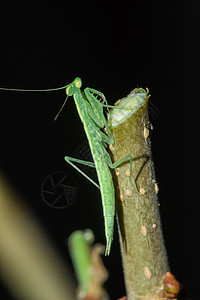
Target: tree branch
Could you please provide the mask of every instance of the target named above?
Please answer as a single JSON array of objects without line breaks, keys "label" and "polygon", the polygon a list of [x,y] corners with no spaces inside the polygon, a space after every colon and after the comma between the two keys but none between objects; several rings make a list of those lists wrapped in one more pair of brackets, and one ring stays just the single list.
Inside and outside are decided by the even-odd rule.
[{"label": "tree branch", "polygon": [[159,205],[157,197],[158,189],[158,185],[155,178],[154,167],[152,159],[149,135],[152,126],[149,122],[147,109],[148,107],[148,90],[136,89],[128,96],[115,104],[122,109],[112,109],[109,114],[108,118],[110,127],[114,137],[114,144],[110,146],[111,153],[114,163],[131,153],[133,159],[132,178],[133,184],[130,183],[130,163],[128,161],[118,168],[114,176],[116,195],[116,207],[121,248],[127,296],[127,300],[156,299],[167,299],[163,290],[163,282],[166,272],[169,271],[168,262],[165,249],[159,213]]}]

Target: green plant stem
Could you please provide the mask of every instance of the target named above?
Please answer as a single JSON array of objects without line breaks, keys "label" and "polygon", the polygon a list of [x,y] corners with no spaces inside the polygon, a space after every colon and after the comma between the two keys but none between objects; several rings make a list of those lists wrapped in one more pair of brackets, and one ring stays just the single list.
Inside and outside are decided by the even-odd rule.
[{"label": "green plant stem", "polygon": [[70,236],[68,240],[70,254],[72,259],[73,264],[76,274],[78,282],[77,299],[86,300],[104,300],[109,299],[107,294],[103,287],[104,282],[108,279],[108,273],[103,264],[101,257],[105,250],[104,246],[100,244],[91,245],[94,239],[94,236],[91,230],[88,229],[83,231],[81,230],[74,231]]},{"label": "green plant stem", "polygon": [[91,269],[91,259],[89,251],[89,244],[85,237],[84,232],[79,230],[73,232],[70,236],[68,240],[70,252],[72,259],[74,267],[79,284],[79,287],[81,291],[85,294],[87,294],[89,289],[89,285],[91,280],[90,267]]},{"label": "green plant stem", "polygon": [[129,172],[129,161],[115,171],[114,178],[116,193],[116,206],[119,232],[127,297],[128,300],[147,299],[163,299],[163,280],[166,273],[169,269],[163,237],[159,212],[159,204],[157,199],[158,187],[155,178],[154,168],[152,159],[149,135],[152,126],[149,122],[147,109],[148,105],[148,96],[145,90],[140,89],[136,89],[128,96],[116,105],[123,107],[132,103],[133,116],[123,118],[117,114],[122,114],[119,109],[112,109],[109,116],[109,124],[112,129],[115,143],[110,147],[114,162],[130,154],[133,156],[133,183],[135,179],[135,187],[130,183]]}]

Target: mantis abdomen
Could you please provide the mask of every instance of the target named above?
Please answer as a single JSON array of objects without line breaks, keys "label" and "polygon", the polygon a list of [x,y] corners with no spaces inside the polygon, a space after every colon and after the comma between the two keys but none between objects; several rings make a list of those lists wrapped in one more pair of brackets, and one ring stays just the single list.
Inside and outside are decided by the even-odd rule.
[{"label": "mantis abdomen", "polygon": [[105,255],[109,255],[112,241],[113,237],[114,227],[115,205],[115,196],[113,183],[110,171],[106,163],[98,159],[95,161],[97,173],[100,186],[102,201],[104,220],[105,227],[106,243],[106,248]]}]

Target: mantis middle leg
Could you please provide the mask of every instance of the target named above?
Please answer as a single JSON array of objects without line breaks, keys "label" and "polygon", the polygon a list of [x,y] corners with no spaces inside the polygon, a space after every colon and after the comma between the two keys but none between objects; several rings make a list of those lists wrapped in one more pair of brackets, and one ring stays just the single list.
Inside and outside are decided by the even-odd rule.
[{"label": "mantis middle leg", "polygon": [[94,185],[99,189],[100,189],[99,185],[95,182],[86,174],[79,168],[74,164],[73,165],[72,161],[80,164],[95,168],[95,163],[91,162],[85,161],[78,159],[66,156],[64,158],[66,162],[72,166],[74,168],[81,174],[86,178]]}]

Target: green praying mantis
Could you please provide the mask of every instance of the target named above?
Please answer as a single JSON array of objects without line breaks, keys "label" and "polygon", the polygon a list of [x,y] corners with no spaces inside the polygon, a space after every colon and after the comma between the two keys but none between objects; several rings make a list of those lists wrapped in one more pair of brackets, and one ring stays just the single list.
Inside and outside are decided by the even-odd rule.
[{"label": "green praying mantis", "polygon": [[[118,161],[113,163],[109,154],[106,149],[107,145],[112,145],[114,142],[113,136],[103,112],[104,107],[108,109],[113,107],[118,108],[114,106],[108,105],[107,101],[103,93],[91,88],[85,88],[84,91],[81,91],[82,82],[78,76],[73,82],[65,86],[53,89],[33,90],[18,89],[0,88],[0,90],[23,91],[37,92],[44,91],[53,91],[65,89],[67,96],[60,110],[55,118],[56,120],[64,106],[69,96],[73,96],[79,116],[83,125],[89,144],[93,159],[94,162],[90,162],[81,160],[67,156],[64,157],[65,161],[73,167],[85,177],[100,190],[102,202],[104,219],[106,242],[106,246],[105,255],[109,255],[113,238],[115,210],[115,192],[110,168],[114,169],[123,163],[129,160],[130,162],[130,181],[132,184],[132,156],[128,155]],[[74,163],[82,164],[96,169],[99,185],[77,167]]]}]

